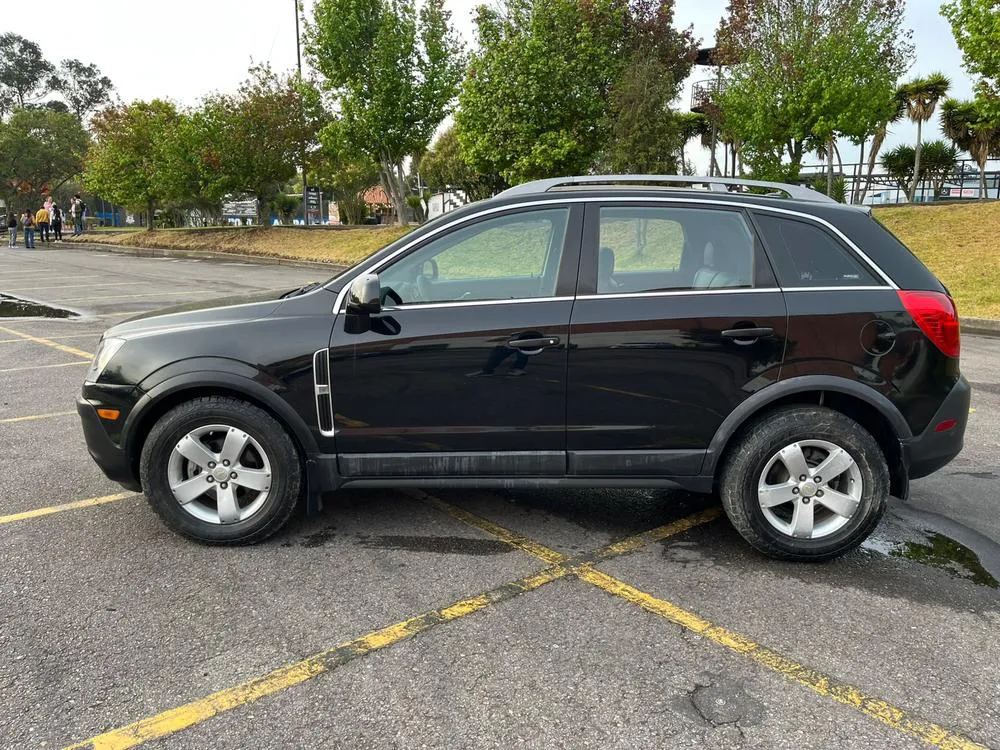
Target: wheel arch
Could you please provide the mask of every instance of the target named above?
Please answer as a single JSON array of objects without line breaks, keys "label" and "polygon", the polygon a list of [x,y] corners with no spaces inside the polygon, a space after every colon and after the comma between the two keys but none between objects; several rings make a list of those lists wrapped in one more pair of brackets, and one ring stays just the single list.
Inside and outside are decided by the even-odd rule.
[{"label": "wheel arch", "polygon": [[902,414],[887,397],[871,388],[853,381],[833,376],[803,376],[777,383],[758,392],[741,403],[724,421],[715,434],[706,453],[701,473],[716,480],[727,451],[732,445],[736,436],[747,426],[775,408],[795,404],[821,405],[835,410],[854,420],[871,433],[885,454],[891,479],[891,494],[904,499],[908,493],[908,473],[904,460],[900,441],[913,436],[910,428]]},{"label": "wheel arch", "polygon": [[290,405],[271,390],[246,376],[215,370],[201,370],[171,377],[154,386],[141,397],[130,413],[123,430],[122,445],[134,474],[138,477],[138,463],[145,440],[156,421],[169,410],[182,403],[203,396],[226,396],[242,399],[266,411],[287,429],[303,460],[319,452],[315,439],[306,424]]}]

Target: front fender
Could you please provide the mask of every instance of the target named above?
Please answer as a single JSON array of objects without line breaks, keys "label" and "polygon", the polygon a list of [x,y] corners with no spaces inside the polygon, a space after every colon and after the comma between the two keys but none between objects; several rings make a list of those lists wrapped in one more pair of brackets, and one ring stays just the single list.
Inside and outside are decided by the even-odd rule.
[{"label": "front fender", "polygon": [[260,404],[275,414],[291,431],[307,457],[320,453],[315,438],[309,427],[298,413],[279,393],[285,388],[281,382],[244,362],[223,358],[201,358],[172,364],[150,375],[140,385],[141,396],[129,414],[122,431],[122,444],[128,455],[133,455],[139,438],[148,431],[150,416],[158,413],[157,407],[167,399],[173,401],[176,396],[188,391],[194,396],[198,391],[229,392]]}]

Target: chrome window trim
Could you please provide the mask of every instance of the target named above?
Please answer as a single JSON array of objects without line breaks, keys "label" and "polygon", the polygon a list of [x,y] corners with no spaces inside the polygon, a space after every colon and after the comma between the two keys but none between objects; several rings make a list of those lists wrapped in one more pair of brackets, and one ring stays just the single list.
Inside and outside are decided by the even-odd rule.
[{"label": "chrome window trim", "polygon": [[[550,194],[546,198],[492,207],[458,218],[408,242],[386,257],[360,268],[355,276],[367,273],[375,273],[400,255],[421,243],[472,220],[502,212],[553,204],[588,203],[651,203],[705,205],[763,211],[791,216],[821,225],[830,230],[853,250],[891,289],[898,290],[898,286],[874,261],[840,230],[825,219],[801,211],[740,201],[714,200],[698,197],[628,196],[593,196],[569,198]],[[332,313],[340,314],[350,285],[346,285],[338,294]],[[847,287],[837,287],[843,290]]]},{"label": "chrome window trim", "polygon": [[408,304],[401,306],[388,306],[383,308],[383,312],[454,307],[471,307],[504,304],[504,305],[546,302],[571,301],[576,298],[572,296],[554,296],[550,297],[540,297],[511,299],[489,300],[452,301]]},{"label": "chrome window trim", "polygon": [[794,292],[815,292],[838,291],[885,291],[889,288],[885,286],[869,285],[847,285],[843,286],[816,286],[812,287],[808,286],[782,287],[782,291],[787,293]]}]

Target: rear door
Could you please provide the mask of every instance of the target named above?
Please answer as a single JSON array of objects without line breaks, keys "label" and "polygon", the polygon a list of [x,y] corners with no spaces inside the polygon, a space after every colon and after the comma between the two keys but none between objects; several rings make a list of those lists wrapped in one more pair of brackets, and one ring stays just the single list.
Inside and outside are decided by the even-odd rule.
[{"label": "rear door", "polygon": [[787,318],[784,299],[751,224],[742,209],[719,205],[651,200],[644,202],[596,202],[587,205],[578,294],[571,321],[567,410],[567,444],[570,473],[581,476],[660,476],[697,474],[714,433],[726,416],[746,397],[778,379],[786,340]]},{"label": "rear door", "polygon": [[382,313],[363,319],[340,312],[330,346],[330,376],[339,467],[342,475],[354,477],[526,476],[565,475],[566,364],[570,316],[578,267],[583,206],[555,203],[491,213],[461,221],[378,268],[384,302]]}]

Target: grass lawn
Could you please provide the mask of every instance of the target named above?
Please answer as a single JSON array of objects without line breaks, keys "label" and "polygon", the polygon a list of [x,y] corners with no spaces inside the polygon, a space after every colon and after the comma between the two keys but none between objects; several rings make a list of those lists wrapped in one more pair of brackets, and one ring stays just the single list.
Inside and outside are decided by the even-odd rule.
[{"label": "grass lawn", "polygon": [[1000,319],[1000,202],[976,203],[970,202],[950,205],[906,206],[875,209],[875,216],[912,250],[949,289],[955,298],[960,316]]},{"label": "grass lawn", "polygon": [[408,227],[386,226],[373,226],[353,229],[342,229],[274,227],[265,229],[257,227],[235,228],[160,229],[150,232],[144,230],[115,232],[108,230],[89,232],[74,241],[124,246],[222,252],[327,262],[343,265],[351,265],[408,232]]}]

